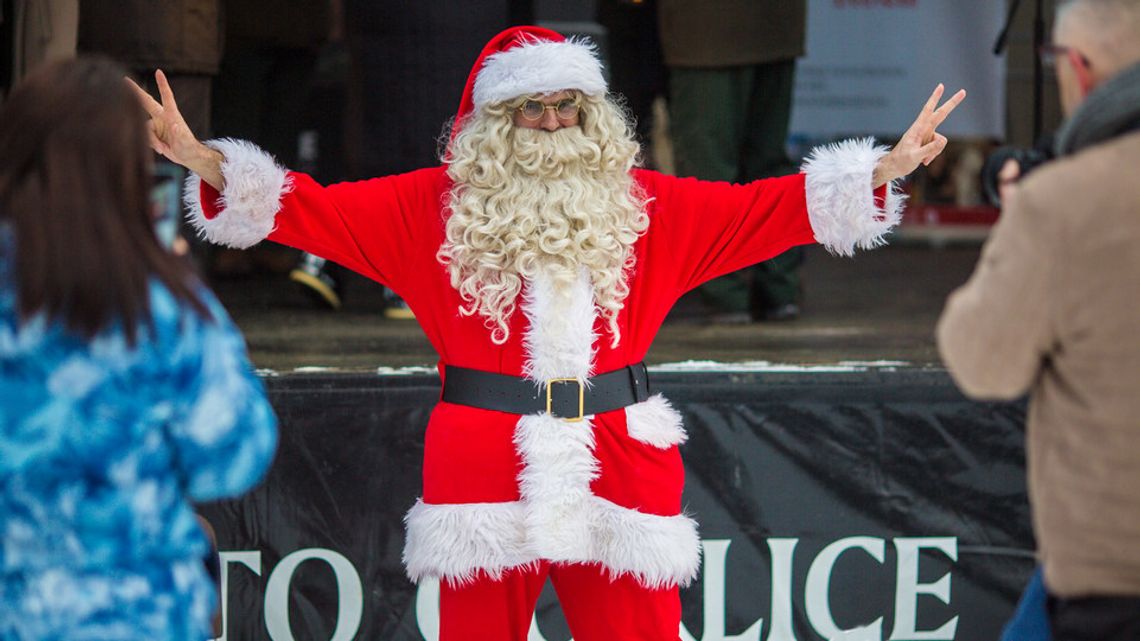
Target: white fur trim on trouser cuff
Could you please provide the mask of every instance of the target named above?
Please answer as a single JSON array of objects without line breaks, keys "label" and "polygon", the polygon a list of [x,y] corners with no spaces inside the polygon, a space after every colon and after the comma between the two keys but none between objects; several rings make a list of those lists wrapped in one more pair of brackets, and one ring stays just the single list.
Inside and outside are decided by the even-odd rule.
[{"label": "white fur trim on trouser cuff", "polygon": [[833,253],[846,256],[853,255],[855,248],[868,249],[884,244],[884,237],[900,220],[905,197],[896,188],[894,183],[888,186],[884,209],[875,206],[872,184],[872,174],[877,163],[888,151],[887,147],[875,145],[872,138],[848,140],[814,149],[801,167],[806,176],[806,196],[809,218],[817,241]]},{"label": "white fur trim on trouser cuff", "polygon": [[606,93],[606,85],[596,47],[585,40],[570,39],[564,42],[537,40],[488,56],[476,76],[472,96],[474,107],[479,110],[488,105],[507,101],[525,95],[543,94],[566,90],[578,90],[588,95],[600,95]]},{"label": "white fur trim on trouser cuff", "polygon": [[414,582],[431,576],[460,586],[484,575],[497,580],[507,570],[526,566],[541,561],[599,563],[612,578],[630,575],[646,588],[657,589],[688,585],[698,574],[700,562],[700,543],[696,522],[686,515],[667,516],[653,515],[622,507],[598,497],[590,497],[584,516],[588,522],[590,536],[588,558],[563,559],[543,557],[535,552],[526,526],[528,506],[523,502],[433,505],[418,501],[405,517],[407,535],[403,558],[409,576]]},{"label": "white fur trim on trouser cuff", "polygon": [[212,242],[235,248],[246,248],[255,245],[266,238],[275,228],[275,217],[281,206],[281,198],[293,188],[285,169],[276,163],[271,155],[249,142],[231,139],[210,140],[206,144],[224,154],[221,170],[225,183],[218,205],[220,212],[212,219],[205,218],[200,200],[200,176],[192,173],[186,179],[184,194],[190,221],[202,237]]},{"label": "white fur trim on trouser cuff", "polygon": [[628,434],[635,440],[663,449],[683,443],[687,440],[687,435],[683,427],[681,416],[661,394],[655,394],[643,402],[625,407]]}]

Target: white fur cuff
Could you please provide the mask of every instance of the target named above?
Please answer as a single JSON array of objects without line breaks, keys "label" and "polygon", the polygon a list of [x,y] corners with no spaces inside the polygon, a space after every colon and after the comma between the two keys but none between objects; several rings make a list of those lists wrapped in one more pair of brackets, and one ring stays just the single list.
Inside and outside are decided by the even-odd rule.
[{"label": "white fur cuff", "polygon": [[281,198],[293,188],[285,169],[278,164],[271,155],[249,142],[231,139],[220,139],[206,142],[208,146],[221,152],[225,158],[220,168],[226,183],[218,203],[219,213],[212,220],[205,217],[200,199],[201,177],[192,173],[187,177],[184,192],[184,201],[188,209],[191,222],[201,237],[218,244],[238,248],[248,248],[265,239],[275,228],[275,217],[281,206]]},{"label": "white fur cuff", "polygon": [[809,218],[817,241],[834,254],[852,256],[855,248],[868,249],[885,244],[884,236],[900,221],[905,198],[893,182],[888,187],[883,209],[875,206],[872,184],[872,175],[877,162],[889,151],[887,147],[876,146],[872,138],[857,140],[849,140],[815,148],[803,164],[801,171],[806,174],[806,196]]}]

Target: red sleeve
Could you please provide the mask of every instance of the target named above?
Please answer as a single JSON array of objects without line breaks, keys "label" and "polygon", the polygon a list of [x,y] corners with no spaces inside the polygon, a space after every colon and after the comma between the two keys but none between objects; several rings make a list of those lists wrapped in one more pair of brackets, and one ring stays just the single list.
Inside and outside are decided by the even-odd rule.
[{"label": "red sleeve", "polygon": [[[398,290],[405,279],[404,269],[414,262],[412,256],[438,245],[440,239],[431,233],[432,225],[439,226],[443,174],[441,168],[430,168],[413,172],[380,178],[322,186],[305,173],[289,172],[291,190],[281,198],[281,207],[274,220],[275,227],[268,239],[326,258]],[[204,217],[211,219],[218,215],[219,193],[202,180],[201,199]]]},{"label": "red sleeve", "polygon": [[639,171],[637,177],[653,200],[649,206],[650,226],[645,238],[641,269],[651,270],[653,282],[673,284],[678,296],[713,278],[777,256],[793,246],[814,243],[815,239],[807,213],[803,174],[760,180],[743,185],[667,176],[652,171]]}]

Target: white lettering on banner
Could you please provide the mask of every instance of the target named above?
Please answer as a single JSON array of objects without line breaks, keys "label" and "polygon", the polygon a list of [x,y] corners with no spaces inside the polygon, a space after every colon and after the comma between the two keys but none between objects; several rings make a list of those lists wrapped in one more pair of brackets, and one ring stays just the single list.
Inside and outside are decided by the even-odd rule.
[{"label": "white lettering on banner", "polygon": [[246,566],[257,575],[261,576],[261,551],[229,551],[219,552],[220,562],[220,588],[221,610],[221,625],[222,633],[217,641],[227,641],[228,617],[228,572],[230,563],[239,563]]},{"label": "white lettering on banner", "polygon": [[[363,596],[360,578],[353,565],[347,558],[331,550],[320,548],[310,548],[296,551],[288,555],[274,568],[268,580],[264,601],[265,622],[270,637],[275,641],[294,641],[288,618],[288,591],[296,568],[304,561],[314,559],[325,561],[332,567],[336,579],[338,596],[338,612],[337,625],[330,641],[351,641],[358,631],[363,611]],[[221,569],[220,574],[220,583],[222,634],[216,641],[227,641],[228,619],[228,593],[229,563],[241,563],[260,577],[262,571],[260,550],[242,551],[219,551]]]},{"label": "white lettering on banner", "polygon": [[[334,571],[338,597],[337,623],[330,641],[350,641],[358,634],[363,612],[363,591],[357,570],[347,558],[326,548],[297,549],[281,560],[269,575],[264,596],[265,625],[272,641],[295,641],[289,622],[289,593],[294,573],[300,564],[311,559],[325,561]],[[935,630],[917,630],[918,597],[929,594],[950,606],[950,572],[929,583],[919,583],[919,563],[922,549],[938,550],[953,562],[957,562],[957,539],[952,537],[894,538],[893,543],[897,555],[894,624],[889,641],[953,641],[959,616],[955,615]],[[803,597],[808,621],[819,636],[829,641],[882,641],[882,615],[869,625],[841,631],[833,618],[829,593],[832,573],[840,556],[858,547],[881,564],[885,562],[885,538],[858,536],[835,540],[820,551],[809,565]],[[732,541],[728,539],[703,539],[702,586],[704,628],[699,641],[761,641],[764,619],[757,619],[743,632],[729,635],[726,630],[726,576],[727,554]],[[764,641],[797,641],[793,627],[794,553],[800,538],[768,538],[771,565],[771,606],[769,631]],[[439,641],[439,581],[423,580],[418,587],[414,609],[419,632],[426,641]],[[218,641],[226,641],[229,565],[237,562],[259,576],[263,573],[260,550],[220,552],[223,635]],[[532,616],[527,641],[546,641]],[[698,641],[682,624],[679,631],[681,641]]]},{"label": "white lettering on banner", "polygon": [[330,641],[352,641],[358,632],[363,610],[363,594],[360,578],[353,565],[347,558],[331,550],[320,548],[310,548],[296,551],[283,558],[270,575],[266,588],[264,613],[266,626],[270,637],[274,641],[295,641],[289,622],[289,587],[296,568],[305,561],[313,559],[324,561],[333,569],[337,584],[338,600],[337,623]]},{"label": "white lettering on banner", "polygon": [[[418,587],[415,606],[417,623],[420,633],[425,641],[439,641],[439,598],[440,594],[439,581],[433,578],[426,578],[421,581]],[[536,617],[532,615],[527,641],[545,641],[538,628]]]},{"label": "white lettering on banner", "polygon": [[768,641],[796,641],[792,625],[792,567],[793,553],[798,540],[793,538],[769,538],[767,542],[771,555],[771,596],[771,620]]},{"label": "white lettering on banner", "polygon": [[942,551],[953,561],[957,561],[957,540],[951,537],[896,538],[894,542],[897,553],[897,568],[895,620],[890,639],[912,641],[943,640],[954,639],[958,617],[957,615],[935,631],[916,631],[916,615],[918,594],[931,594],[948,605],[950,601],[950,574],[944,575],[933,583],[918,584],[918,561],[920,548],[932,548]]},{"label": "white lettering on banner", "polygon": [[[731,540],[703,540],[703,613],[704,629],[700,641],[759,641],[764,619],[759,619],[740,635],[727,636],[725,630],[725,569],[727,553]],[[682,623],[680,632],[682,641],[694,641]]]},{"label": "white lettering on banner", "polygon": [[835,641],[879,641],[881,637],[882,616],[868,626],[846,630],[839,629],[832,616],[830,608],[829,591],[831,572],[839,556],[849,549],[862,548],[880,563],[884,562],[885,548],[883,539],[871,537],[848,537],[831,543],[820,552],[812,563],[808,571],[805,592],[806,613],[812,626],[823,638]]},{"label": "white lettering on banner", "polygon": [[[957,561],[957,541],[954,537],[895,538],[898,562],[895,608],[895,626],[889,641],[953,641],[958,616],[934,631],[916,631],[917,599],[919,594],[931,594],[950,604],[949,573],[930,584],[918,584],[919,549],[934,548],[943,552],[953,561]],[[830,641],[882,641],[882,616],[869,625],[843,630],[839,629],[832,616],[829,597],[832,570],[842,553],[857,548],[862,549],[880,563],[885,562],[885,540],[877,537],[848,537],[831,543],[818,553],[808,570],[804,597],[809,622],[821,637]],[[702,540],[703,554],[702,569],[704,630],[699,641],[760,641],[764,619],[758,619],[742,634],[728,635],[725,630],[726,584],[725,569],[731,540],[723,539]],[[771,627],[765,641],[797,641],[793,628],[792,612],[793,558],[798,538],[769,538],[767,542],[771,555]],[[420,582],[415,606],[418,627],[425,641],[439,641],[439,583],[430,579]],[[546,641],[538,629],[536,621],[533,617],[527,641]],[[679,630],[681,641],[698,641],[682,624]]]},{"label": "white lettering on banner", "polygon": [[424,578],[418,585],[415,606],[417,625],[421,635],[425,641],[439,641],[439,602],[440,590],[438,580],[433,578]]}]

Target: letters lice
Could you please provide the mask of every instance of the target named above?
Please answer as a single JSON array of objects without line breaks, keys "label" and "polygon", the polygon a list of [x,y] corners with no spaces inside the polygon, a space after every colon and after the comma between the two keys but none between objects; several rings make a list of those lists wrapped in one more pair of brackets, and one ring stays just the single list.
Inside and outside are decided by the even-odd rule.
[{"label": "letters lice", "polygon": [[[272,641],[295,641],[289,622],[289,587],[298,565],[309,560],[323,560],[333,570],[338,592],[337,622],[330,641],[353,641],[359,629],[363,613],[363,591],[358,572],[349,560],[337,552],[319,547],[298,550],[284,557],[270,573],[264,595],[265,626]],[[918,582],[920,550],[938,550],[952,561],[957,561],[957,540],[953,537],[893,538],[897,561],[895,593],[894,625],[888,640],[934,641],[954,639],[959,616],[954,616],[934,630],[917,630],[918,597],[926,594],[950,605],[950,573],[930,583]],[[885,562],[886,540],[877,537],[855,536],[836,540],[818,552],[807,572],[803,606],[810,624],[820,637],[832,641],[884,641],[882,634],[883,616],[862,627],[841,629],[832,616],[829,595],[832,571],[840,555],[859,550],[881,564]],[[730,634],[725,630],[725,573],[729,539],[707,539],[703,541],[703,632],[698,639],[683,626],[680,631],[681,641],[760,641],[765,620],[758,619],[742,633]],[[764,641],[801,641],[794,635],[792,614],[793,556],[799,538],[768,538],[771,565],[771,609]],[[438,582],[426,581],[419,586],[416,601],[416,615],[420,633],[426,641],[438,641]],[[227,605],[229,565],[240,564],[260,577],[262,571],[260,550],[221,552],[222,565],[221,582],[223,630],[228,630]],[[533,620],[528,641],[546,641]],[[219,641],[227,641],[225,632]]]}]

